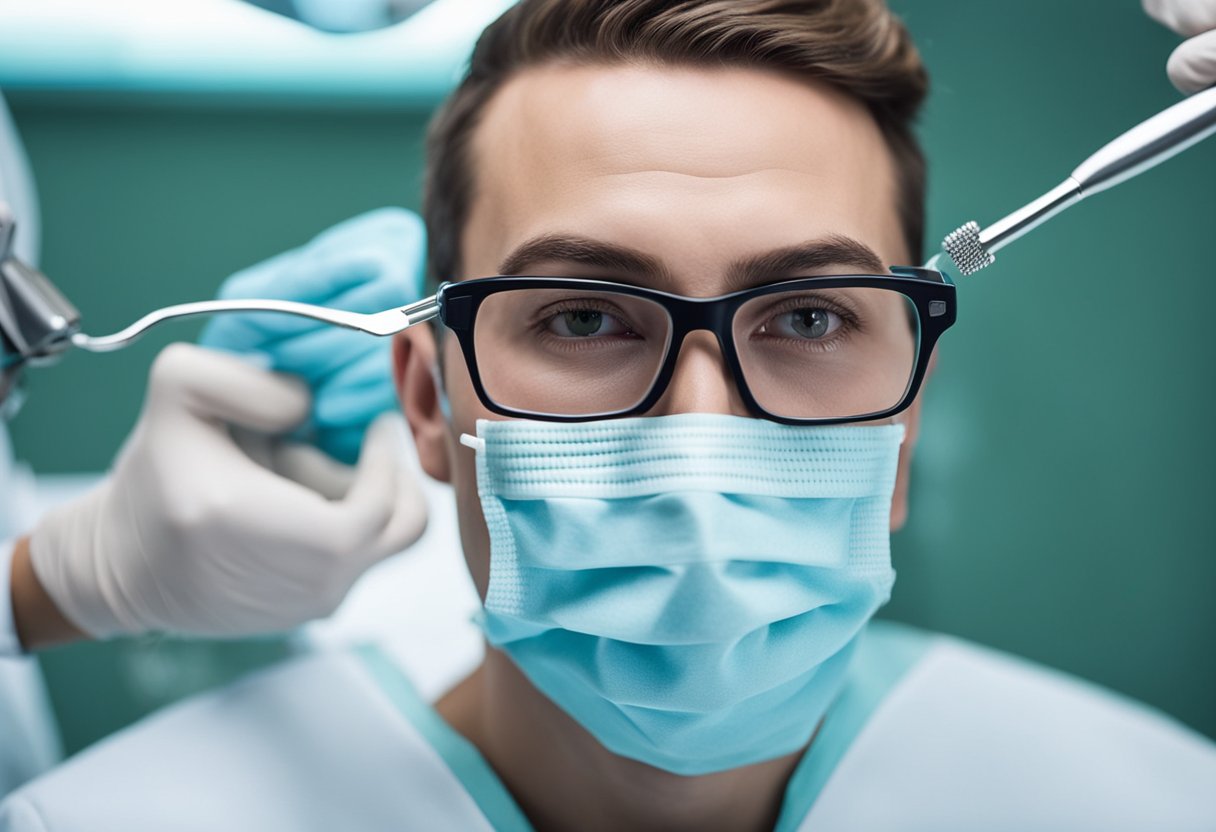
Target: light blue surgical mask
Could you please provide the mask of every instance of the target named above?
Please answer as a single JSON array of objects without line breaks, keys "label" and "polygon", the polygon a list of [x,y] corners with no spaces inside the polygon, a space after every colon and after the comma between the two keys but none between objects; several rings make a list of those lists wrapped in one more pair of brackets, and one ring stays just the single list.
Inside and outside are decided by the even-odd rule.
[{"label": "light blue surgical mask", "polygon": [[569,424],[522,421],[478,421],[476,437],[461,437],[476,450],[479,491],[491,542],[490,580],[481,623],[490,643],[506,652],[533,683],[611,751],[681,775],[696,775],[734,768],[793,753],[805,746],[844,681],[846,669],[862,627],[890,595],[889,516],[903,426],[792,427],[755,419],[710,413]]}]

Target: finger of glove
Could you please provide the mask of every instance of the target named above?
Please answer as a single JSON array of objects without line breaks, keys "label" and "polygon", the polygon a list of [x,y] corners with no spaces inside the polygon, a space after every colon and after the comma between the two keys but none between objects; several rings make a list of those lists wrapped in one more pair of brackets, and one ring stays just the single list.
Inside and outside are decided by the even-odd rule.
[{"label": "finger of glove", "polygon": [[374,419],[385,413],[390,413],[396,410],[395,392],[390,389],[380,389],[368,407],[364,417],[345,425],[316,425],[311,440],[322,450],[340,461],[353,464],[359,457],[367,428]]},{"label": "finger of glove", "polygon": [[[403,221],[397,234],[392,233],[378,215],[381,211],[374,211],[341,222],[319,233],[304,245],[286,251],[234,273],[224,281],[225,291],[238,293],[242,291],[263,291],[274,286],[283,274],[315,260],[327,258],[334,254],[369,241],[390,242],[399,236],[404,239],[410,239],[419,233],[409,219]],[[312,292],[325,291],[329,283],[323,280]]]},{"label": "finger of glove", "polygon": [[347,523],[351,539],[362,541],[353,553],[364,565],[399,551],[414,542],[425,525],[426,510],[414,477],[406,467],[404,422],[400,414],[385,414],[375,421],[367,433],[357,467],[354,481],[346,497],[339,505]]},{"label": "finger of glove", "polygon": [[[250,563],[245,566],[279,576],[325,571],[324,563],[346,551],[345,530],[335,519],[329,494],[316,490],[321,475],[303,474],[304,463],[292,455],[284,456],[274,440],[263,437],[251,442],[247,434],[239,441],[232,436],[246,432],[218,429],[207,420],[198,419],[175,425],[157,453],[165,470],[160,479],[169,482],[187,475],[191,479],[181,491],[189,496],[178,512],[187,531],[195,535],[224,534],[232,538],[212,556],[230,560],[234,550],[256,553],[258,564]],[[276,566],[275,558],[288,559]]]},{"label": "finger of glove", "polygon": [[282,440],[270,434],[233,426],[230,430],[232,441],[254,462],[264,468],[273,469],[274,465],[274,445]]},{"label": "finger of glove", "polygon": [[342,388],[348,387],[355,388],[375,383],[392,382],[392,352],[390,339],[380,338],[376,349],[367,352],[357,360],[345,366],[337,373],[332,376],[332,383]]},{"label": "finger of glove", "polygon": [[197,417],[212,419],[268,433],[285,432],[303,421],[310,411],[311,398],[306,387],[297,380],[257,368],[231,355],[183,343],[177,343],[165,348],[158,356],[151,371],[147,401],[150,411],[171,411],[187,410]]},{"label": "finger of glove", "polygon": [[[401,254],[403,261],[419,265],[419,272],[426,246],[425,225],[416,213],[399,207],[387,207],[373,210],[341,222],[321,233],[308,246],[322,252],[345,248],[352,243],[373,241]],[[420,283],[412,287],[420,290]]]},{"label": "finger of glove", "polygon": [[355,467],[342,463],[312,446],[290,441],[275,441],[270,448],[271,466],[276,473],[313,491],[328,500],[340,500],[348,494],[355,478]]},{"label": "finger of glove", "polygon": [[[230,299],[255,297],[297,301],[357,312],[377,312],[407,303],[411,299],[398,268],[379,254],[366,252],[351,252],[339,262],[311,263],[308,270],[293,270],[275,276],[274,284],[261,288],[224,291],[222,295]],[[301,316],[277,313],[242,313],[216,316],[209,322],[200,340],[204,345],[236,351],[256,348],[331,325]],[[330,291],[312,292],[308,286],[310,276],[322,273],[331,282]]]},{"label": "finger of glove", "polygon": [[1167,72],[1171,81],[1179,91],[1189,95],[1216,84],[1216,28],[1189,39],[1174,50],[1167,63]]},{"label": "finger of glove", "polygon": [[282,437],[234,427],[230,432],[234,443],[257,465],[312,490],[328,500],[339,500],[347,494],[354,477],[354,467],[344,463],[310,445]]},{"label": "finger of glove", "polygon": [[391,358],[386,351],[368,355],[326,380],[317,390],[311,420],[314,431],[313,442],[323,450],[343,462],[354,464],[358,457],[365,432],[369,424],[382,413],[396,411],[398,406],[395,388],[390,380],[389,366]]},{"label": "finger of glove", "polygon": [[367,426],[360,427],[318,428],[309,435],[309,441],[324,453],[345,464],[355,466],[363,446],[363,441]]},{"label": "finger of glove", "polygon": [[1184,37],[1190,37],[1216,28],[1216,4],[1206,0],[1143,0],[1143,6],[1147,14],[1151,17]]},{"label": "finger of glove", "polygon": [[233,275],[221,288],[220,297],[231,298],[269,296],[306,302],[327,303],[343,291],[359,282],[357,271],[352,274],[349,266],[362,261],[374,263],[383,271],[396,273],[405,293],[415,297],[420,290],[423,254],[425,250],[425,233],[421,221],[416,215],[401,209],[380,209],[348,220],[325,231],[305,246]]},{"label": "finger of glove", "polygon": [[[241,449],[234,433],[249,439],[247,430],[231,430],[232,422],[263,431],[270,425],[208,401],[203,407],[192,397],[216,395],[205,382],[186,389],[187,407],[178,391],[160,402],[160,411],[116,470],[115,479],[126,482],[135,505],[159,505],[170,532],[167,538],[192,557],[187,572],[201,582],[195,595],[229,603],[244,588],[263,592],[309,592],[313,585],[326,594],[350,575],[344,556],[351,546],[348,528],[334,512],[335,503],[312,487],[320,474],[300,475],[301,482],[275,469],[298,460],[279,460],[273,441],[253,436],[253,455]],[[179,370],[189,370],[192,377],[219,376],[223,397],[235,390],[237,405],[261,400],[266,387],[245,389],[236,375],[251,369],[254,382],[280,382],[280,378],[243,366],[239,359],[188,346],[167,355],[165,377],[172,379]],[[167,614],[177,624],[169,629],[198,629],[199,623]],[[308,397],[302,394],[296,416],[307,409]],[[197,360],[208,356],[223,374]]]},{"label": "finger of glove", "polygon": [[327,327],[312,333],[282,341],[272,347],[266,347],[263,351],[270,355],[275,369],[303,377],[315,386],[366,356],[383,350],[390,342],[380,337],[336,327]]},{"label": "finger of glove", "polygon": [[317,427],[341,427],[355,425],[365,427],[384,411],[397,408],[396,390],[391,379],[391,352],[386,348],[367,353],[328,377],[316,390],[312,416]]},{"label": "finger of glove", "polygon": [[[259,467],[278,477],[299,485],[327,500],[339,500],[347,494],[354,477],[354,468],[309,445],[246,429],[237,428],[231,430],[232,441]],[[284,484],[275,479],[263,479],[262,488],[276,489]],[[224,456],[225,450],[217,449],[217,456]]]},{"label": "finger of glove", "polygon": [[[321,304],[353,311],[373,312],[415,300],[421,292],[425,235],[420,218],[402,209],[383,209],[354,218],[325,232],[306,246],[277,256],[233,275],[222,285],[219,296],[226,299],[263,297]],[[306,319],[288,315],[254,314],[217,317],[204,332],[203,343],[238,351],[256,346],[263,340],[299,332],[317,324]],[[380,294],[361,298],[345,296],[348,291],[369,283],[380,284]]]},{"label": "finger of glove", "polygon": [[[230,286],[221,291],[221,296],[227,299],[266,297],[325,305],[360,312],[381,311],[385,306],[409,301],[417,296],[412,286],[411,272],[415,266],[391,247],[368,242],[357,246],[352,244],[343,250],[322,256],[300,255],[293,268],[280,271],[258,285]],[[366,297],[350,293],[368,285],[375,285],[377,294]],[[274,319],[275,314],[247,315],[247,317]]]},{"label": "finger of glove", "polygon": [[[338,327],[296,315],[258,313],[220,316],[213,320],[213,325],[203,332],[202,344],[211,347],[239,352],[254,350],[274,354],[293,339],[308,338],[322,332],[340,331]],[[350,288],[326,304],[330,308],[373,313],[405,305],[410,299],[401,289],[398,282],[383,275]],[[280,365],[280,369],[290,371],[294,368]],[[351,336],[357,333],[346,330]]]}]

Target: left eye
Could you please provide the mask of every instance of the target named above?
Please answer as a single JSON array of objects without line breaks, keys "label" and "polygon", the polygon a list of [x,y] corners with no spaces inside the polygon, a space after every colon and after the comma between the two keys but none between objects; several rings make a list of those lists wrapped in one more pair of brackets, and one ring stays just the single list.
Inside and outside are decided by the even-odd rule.
[{"label": "left eye", "polygon": [[547,328],[557,336],[570,338],[584,338],[601,337],[628,334],[629,328],[621,321],[614,316],[594,309],[574,309],[554,315],[549,321]]},{"label": "left eye", "polygon": [[791,310],[776,316],[765,324],[762,331],[768,334],[784,337],[808,340],[822,339],[838,330],[842,322],[840,316],[826,309],[808,307]]}]

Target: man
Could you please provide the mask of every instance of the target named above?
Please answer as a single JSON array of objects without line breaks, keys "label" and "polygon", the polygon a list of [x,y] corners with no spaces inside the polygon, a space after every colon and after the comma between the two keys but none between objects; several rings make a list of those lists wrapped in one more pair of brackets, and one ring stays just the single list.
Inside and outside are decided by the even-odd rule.
[{"label": "man", "polygon": [[432,707],[418,698],[396,664],[376,651],[309,659],[168,712],[14,796],[2,815],[11,829],[144,828],[776,829],[1211,828],[1216,751],[1205,738],[1085,686],[958,641],[866,622],[891,589],[887,530],[902,523],[919,412],[915,393],[953,309],[951,288],[931,273],[884,268],[921,262],[923,165],[910,127],[926,85],[908,35],[879,2],[526,0],[488,29],[432,133],[426,208],[432,279],[457,281],[441,291],[443,329],[414,328],[397,339],[395,380],[425,470],[455,487],[465,558],[485,604],[479,621],[490,645],[482,665]]}]

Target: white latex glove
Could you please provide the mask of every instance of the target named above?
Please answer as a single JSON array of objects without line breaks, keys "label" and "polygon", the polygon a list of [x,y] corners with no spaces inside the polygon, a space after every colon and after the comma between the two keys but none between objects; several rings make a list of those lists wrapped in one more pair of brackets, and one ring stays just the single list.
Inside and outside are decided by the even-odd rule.
[{"label": "white latex glove", "polygon": [[[256,368],[233,356],[177,343],[164,350],[154,364],[140,422],[117,458],[112,474],[91,493],[48,514],[30,538],[31,560],[35,573],[62,613],[81,629],[96,637],[152,631],[228,636],[283,630],[331,612],[366,568],[414,542],[424,529],[426,513],[419,485],[402,463],[404,428],[399,414],[384,415],[369,430],[356,468],[344,467],[305,445],[289,445],[265,437],[289,431],[308,415],[311,402],[305,387],[295,380]],[[229,425],[243,437],[239,445]]]},{"label": "white latex glove", "polygon": [[1191,94],[1216,84],[1216,0],[1143,0],[1144,9],[1153,18],[1188,39],[1173,51],[1167,63],[1167,72],[1174,85],[1183,93]]}]

